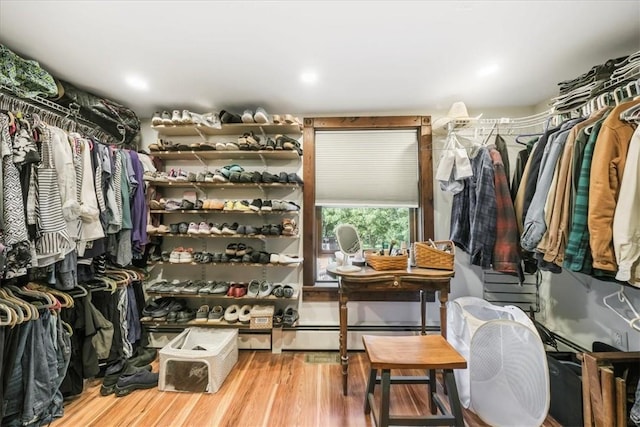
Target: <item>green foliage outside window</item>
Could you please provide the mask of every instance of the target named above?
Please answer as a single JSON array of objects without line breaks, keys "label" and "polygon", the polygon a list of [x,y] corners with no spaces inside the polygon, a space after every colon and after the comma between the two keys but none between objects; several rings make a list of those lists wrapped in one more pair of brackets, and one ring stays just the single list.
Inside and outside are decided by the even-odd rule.
[{"label": "green foliage outside window", "polygon": [[357,229],[365,249],[381,248],[384,241],[387,245],[393,240],[400,242],[409,242],[409,208],[326,208],[322,209],[322,239],[335,239],[334,230],[338,224],[347,223],[354,225]]}]

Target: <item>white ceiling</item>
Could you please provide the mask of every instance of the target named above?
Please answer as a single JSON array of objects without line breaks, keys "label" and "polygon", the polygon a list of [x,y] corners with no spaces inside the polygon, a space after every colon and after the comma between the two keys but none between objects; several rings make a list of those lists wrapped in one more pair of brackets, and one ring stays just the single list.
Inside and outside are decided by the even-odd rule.
[{"label": "white ceiling", "polygon": [[[557,82],[578,76],[597,63],[640,50],[640,1],[238,1],[0,1],[0,42],[22,55],[37,60],[54,75],[129,106],[145,118],[158,109],[188,108],[200,112],[224,109],[241,112],[244,107],[264,106],[271,113],[327,114],[372,113],[423,113],[446,109],[453,101],[464,100],[470,109],[532,106],[557,94]],[[129,76],[136,76],[149,82],[147,91],[132,89],[124,80]],[[314,86],[301,83],[300,74],[309,69],[319,76]],[[495,68],[493,73],[479,76],[486,67]]]}]

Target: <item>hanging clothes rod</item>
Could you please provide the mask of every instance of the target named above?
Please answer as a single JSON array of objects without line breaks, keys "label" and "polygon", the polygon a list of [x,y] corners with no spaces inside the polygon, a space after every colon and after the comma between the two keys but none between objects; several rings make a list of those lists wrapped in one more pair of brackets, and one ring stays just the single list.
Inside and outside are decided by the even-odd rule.
[{"label": "hanging clothes rod", "polygon": [[7,86],[0,85],[0,104],[8,109],[24,110],[26,112],[50,114],[57,116],[57,119],[72,125],[73,130],[77,127],[90,136],[94,136],[103,142],[109,144],[119,144],[116,139],[102,130],[98,125],[84,118],[79,116],[80,105],[72,103],[70,109],[57,104],[45,98],[37,96],[30,98],[24,98],[20,97]]}]

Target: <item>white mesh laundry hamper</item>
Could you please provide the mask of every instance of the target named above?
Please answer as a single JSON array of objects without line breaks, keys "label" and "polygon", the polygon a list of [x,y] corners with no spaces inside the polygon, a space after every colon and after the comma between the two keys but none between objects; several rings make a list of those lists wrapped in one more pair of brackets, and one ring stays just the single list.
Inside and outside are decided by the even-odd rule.
[{"label": "white mesh laundry hamper", "polygon": [[520,308],[513,306],[499,307],[477,297],[461,297],[447,303],[447,338],[451,345],[468,361],[468,369],[454,371],[462,405],[473,411],[484,421],[493,426],[540,426],[545,419],[548,411],[550,398],[548,369],[544,347],[536,329],[532,322]]}]

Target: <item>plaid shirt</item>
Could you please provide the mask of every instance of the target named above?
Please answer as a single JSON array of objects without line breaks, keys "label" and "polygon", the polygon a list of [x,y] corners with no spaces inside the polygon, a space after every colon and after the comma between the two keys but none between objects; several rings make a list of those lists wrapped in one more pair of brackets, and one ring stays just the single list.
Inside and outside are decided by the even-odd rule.
[{"label": "plaid shirt", "polygon": [[519,249],[519,237],[518,228],[516,222],[515,213],[507,179],[506,173],[500,152],[495,149],[490,149],[490,155],[493,162],[494,174],[494,180],[496,203],[496,238],[493,250],[493,269],[499,272],[513,274],[517,274],[521,268]]},{"label": "plaid shirt", "polygon": [[453,197],[450,240],[470,255],[470,263],[485,268],[490,268],[492,263],[492,256],[496,234],[496,200],[493,163],[487,147],[481,147],[471,161],[473,176],[464,179],[464,190]]},{"label": "plaid shirt", "polygon": [[578,184],[573,212],[573,217],[567,245],[565,252],[564,267],[570,270],[587,274],[590,274],[592,269],[591,264],[592,260],[589,243],[589,233],[587,225],[588,213],[590,175],[592,158],[595,145],[604,118],[594,124],[589,138],[585,146],[579,175]]}]

